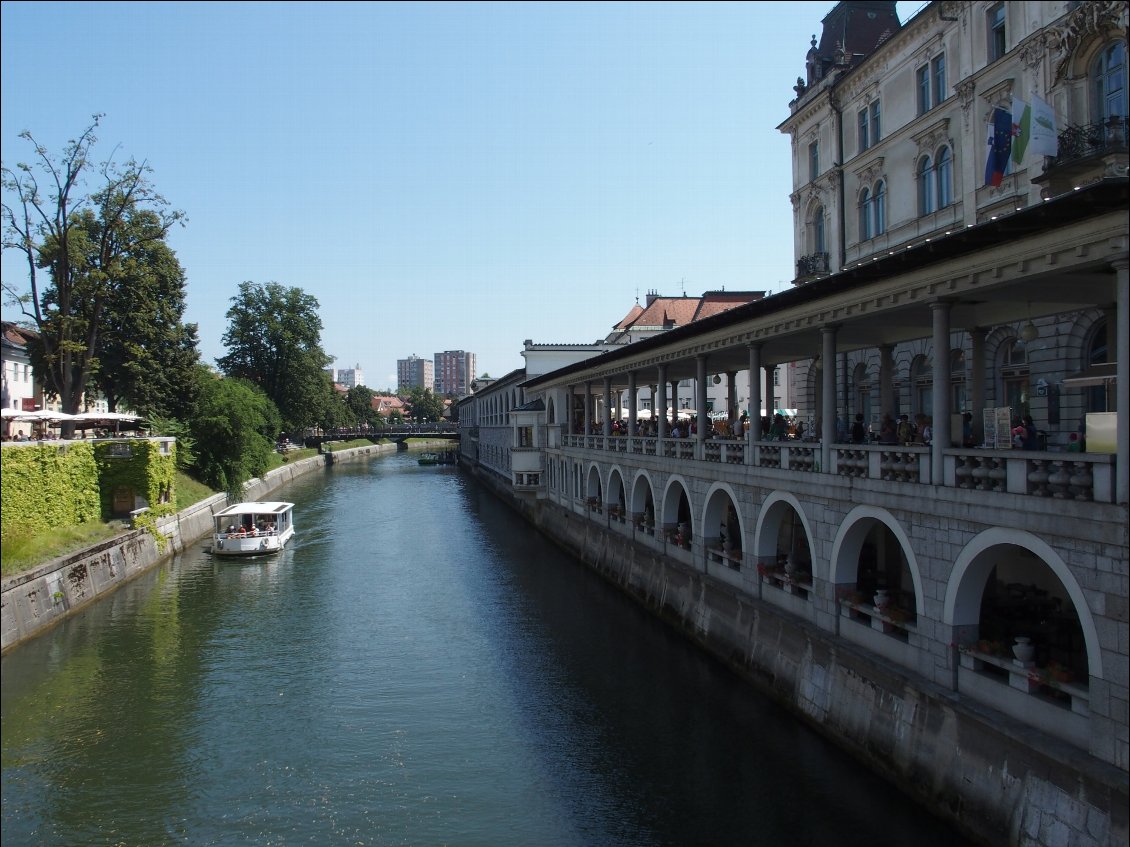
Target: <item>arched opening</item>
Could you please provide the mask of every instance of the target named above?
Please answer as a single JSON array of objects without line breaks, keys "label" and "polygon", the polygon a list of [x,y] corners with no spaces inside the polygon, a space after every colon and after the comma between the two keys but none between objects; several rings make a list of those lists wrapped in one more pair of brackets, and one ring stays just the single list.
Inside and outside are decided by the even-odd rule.
[{"label": "arched opening", "polygon": [[876,518],[863,518],[851,531],[858,541],[858,550],[853,561],[844,561],[846,572],[855,576],[847,587],[847,597],[853,604],[865,607],[870,606],[895,623],[915,623],[918,612],[915,585],[909,562],[899,539],[890,527]]},{"label": "arched opening", "polygon": [[586,481],[586,487],[585,492],[586,502],[590,509],[597,512],[601,512],[603,508],[602,486],[599,473],[597,467],[593,466],[589,470]]},{"label": "arched opening", "polygon": [[693,536],[693,527],[689,497],[682,483],[675,481],[670,484],[665,494],[663,505],[663,529],[666,534],[667,541],[685,549],[690,549]]},{"label": "arched opening", "polygon": [[631,503],[632,517],[637,530],[649,535],[654,535],[655,529],[655,505],[651,486],[647,477],[641,474],[635,481],[632,491]]},{"label": "arched opening", "polygon": [[704,545],[717,556],[733,566],[740,564],[744,545],[742,525],[733,495],[724,488],[718,487],[709,495],[704,513],[702,534]]},{"label": "arched opening", "polygon": [[611,517],[621,522],[626,520],[627,509],[625,491],[621,474],[618,469],[613,469],[609,476],[607,505]]},{"label": "arched opening", "polygon": [[[982,594],[979,611],[977,644],[988,654],[1010,657],[1030,663],[1044,682],[1081,682],[1085,686],[1089,675],[1085,641],[1079,617],[1063,584],[1051,568],[1027,549],[1010,545],[993,548],[981,577],[967,574],[966,578],[981,579]],[[1052,697],[1059,696],[1059,690],[1047,683],[1042,693]]]}]

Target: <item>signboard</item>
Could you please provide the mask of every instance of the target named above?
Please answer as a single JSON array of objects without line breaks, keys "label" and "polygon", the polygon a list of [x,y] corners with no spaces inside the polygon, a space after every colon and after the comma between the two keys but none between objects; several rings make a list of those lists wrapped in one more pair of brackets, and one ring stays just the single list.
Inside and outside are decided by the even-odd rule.
[{"label": "signboard", "polygon": [[34,398],[21,398],[21,411],[28,412],[37,410],[36,403]]},{"label": "signboard", "polygon": [[1011,438],[1011,407],[998,407],[983,409],[984,446],[993,449],[1011,449],[1012,445]]}]

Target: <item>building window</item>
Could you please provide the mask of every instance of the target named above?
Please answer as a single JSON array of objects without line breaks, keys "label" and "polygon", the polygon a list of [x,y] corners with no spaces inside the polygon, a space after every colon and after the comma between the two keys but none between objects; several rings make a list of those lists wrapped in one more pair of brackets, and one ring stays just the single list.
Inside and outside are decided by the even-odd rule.
[{"label": "building window", "polygon": [[[1109,380],[1100,385],[1087,387],[1085,400],[1086,406],[1085,411],[1092,412],[1106,412],[1115,410],[1114,381]],[[1088,348],[1086,361],[1088,365],[1103,364],[1109,362],[1107,331],[1107,323],[1104,319],[1094,330]]]},{"label": "building window", "polygon": [[873,226],[874,234],[877,236],[885,233],[886,227],[885,218],[886,220],[885,208],[886,196],[885,181],[881,180],[876,185],[873,200],[874,217]]},{"label": "building window", "polygon": [[916,84],[918,100],[918,115],[924,114],[944,101],[947,93],[945,58],[944,54],[933,59],[930,63],[919,68],[916,73]]},{"label": "building window", "polygon": [[867,150],[871,145],[870,137],[869,110],[865,107],[858,112],[858,124],[859,148],[860,152]]},{"label": "building window", "polygon": [[815,211],[812,223],[814,254],[821,254],[826,253],[825,227],[824,218],[824,211],[822,206],[818,206]]},{"label": "building window", "polygon": [[871,144],[877,144],[881,139],[881,124],[880,119],[881,115],[880,108],[880,101],[877,99],[870,104],[871,120]]},{"label": "building window", "polygon": [[933,106],[939,106],[946,98],[947,89],[946,82],[946,74],[945,57],[944,54],[935,58],[932,63],[933,91]]},{"label": "building window", "polygon": [[930,361],[924,356],[919,356],[913,361],[911,369],[911,383],[914,394],[912,405],[915,412],[929,416],[933,415],[932,406],[932,367]]},{"label": "building window", "polygon": [[935,167],[937,208],[945,208],[953,203],[952,182],[952,158],[948,147],[942,147],[937,154]]},{"label": "building window", "polygon": [[819,150],[819,145],[818,141],[813,141],[809,146],[809,159],[810,181],[815,181],[819,175],[820,171]]},{"label": "building window", "polygon": [[1001,2],[990,8],[987,13],[988,25],[988,61],[991,63],[1003,57],[1007,51],[1005,3]]},{"label": "building window", "polygon": [[917,177],[919,208],[919,216],[925,216],[931,214],[936,210],[934,191],[934,181],[935,175],[932,161],[929,156],[924,156],[920,159],[917,171]]},{"label": "building window", "polygon": [[963,350],[955,349],[950,351],[951,406],[953,413],[967,411],[967,400],[965,366],[965,355]]},{"label": "building window", "polygon": [[1029,403],[1029,367],[1024,343],[1019,338],[1010,338],[1003,346],[1000,372],[1005,405],[1011,407],[1013,417],[1020,417],[1030,412]]},{"label": "building window", "polygon": [[873,238],[872,225],[872,219],[873,213],[871,192],[868,188],[864,188],[860,195],[858,214],[859,222],[859,236],[861,241],[865,241]]},{"label": "building window", "polygon": [[1098,122],[1104,123],[1111,118],[1118,117],[1125,118],[1128,114],[1127,105],[1125,43],[1116,42],[1103,50],[1096,59],[1092,69],[1092,75],[1094,90],[1094,112]]}]

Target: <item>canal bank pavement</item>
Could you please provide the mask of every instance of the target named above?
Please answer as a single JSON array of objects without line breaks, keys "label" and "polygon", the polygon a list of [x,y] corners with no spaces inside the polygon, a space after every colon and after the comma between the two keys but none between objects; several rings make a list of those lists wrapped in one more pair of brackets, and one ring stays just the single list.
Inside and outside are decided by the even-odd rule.
[{"label": "canal bank pavement", "polygon": [[[4,653],[47,629],[97,599],[104,596],[200,539],[212,529],[212,514],[229,505],[227,494],[217,494],[158,521],[156,529],[162,538],[161,544],[149,530],[136,529],[88,548],[61,557],[19,574],[4,578],[0,584],[0,653]],[[244,500],[266,500],[268,494],[303,474],[325,467],[328,463],[365,459],[373,455],[397,452],[397,444],[375,444],[338,450],[289,463],[245,483]]]}]

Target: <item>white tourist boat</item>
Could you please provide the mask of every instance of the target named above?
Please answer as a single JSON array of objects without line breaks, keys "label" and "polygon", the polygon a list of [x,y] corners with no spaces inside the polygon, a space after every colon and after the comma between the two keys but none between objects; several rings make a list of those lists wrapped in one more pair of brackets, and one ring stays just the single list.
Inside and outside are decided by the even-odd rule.
[{"label": "white tourist boat", "polygon": [[219,556],[243,556],[262,555],[280,551],[295,533],[293,522],[293,503],[277,501],[239,503],[214,514],[214,525],[212,554]]}]

